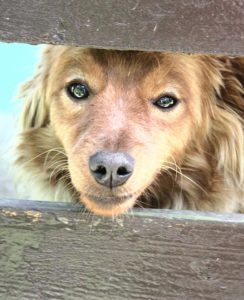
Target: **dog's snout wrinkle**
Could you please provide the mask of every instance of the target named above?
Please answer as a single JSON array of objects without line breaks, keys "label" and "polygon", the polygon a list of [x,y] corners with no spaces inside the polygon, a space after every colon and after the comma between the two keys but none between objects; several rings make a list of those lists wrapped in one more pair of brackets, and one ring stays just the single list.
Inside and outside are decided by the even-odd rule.
[{"label": "dog's snout wrinkle", "polygon": [[118,186],[123,185],[129,178],[132,174],[134,169],[134,160],[128,153],[121,152],[100,151],[91,156],[89,160],[89,165],[90,171],[92,175],[98,183],[107,187],[111,189]]}]

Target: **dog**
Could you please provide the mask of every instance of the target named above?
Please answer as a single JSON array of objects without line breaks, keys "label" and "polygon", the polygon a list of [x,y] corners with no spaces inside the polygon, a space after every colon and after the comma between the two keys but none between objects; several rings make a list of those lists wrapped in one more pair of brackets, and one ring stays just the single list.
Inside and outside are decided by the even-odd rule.
[{"label": "dog", "polygon": [[108,217],[120,215],[134,207],[180,209],[223,212],[243,212],[244,200],[244,58],[196,54],[90,49],[68,46],[50,46],[45,47],[41,61],[34,77],[22,86],[21,93],[23,104],[21,119],[21,128],[16,149],[17,181],[28,193],[32,199],[43,200],[57,200],[82,202],[86,208],[95,214]]}]

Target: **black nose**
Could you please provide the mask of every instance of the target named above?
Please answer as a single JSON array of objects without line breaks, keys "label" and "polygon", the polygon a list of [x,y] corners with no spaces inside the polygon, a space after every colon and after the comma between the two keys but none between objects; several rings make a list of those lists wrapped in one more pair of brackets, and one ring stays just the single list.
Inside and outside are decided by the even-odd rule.
[{"label": "black nose", "polygon": [[129,155],[127,153],[119,152],[100,151],[90,157],[89,164],[90,169],[91,173],[97,182],[100,184],[111,188],[119,186],[125,183],[132,174],[134,167],[134,159]]}]

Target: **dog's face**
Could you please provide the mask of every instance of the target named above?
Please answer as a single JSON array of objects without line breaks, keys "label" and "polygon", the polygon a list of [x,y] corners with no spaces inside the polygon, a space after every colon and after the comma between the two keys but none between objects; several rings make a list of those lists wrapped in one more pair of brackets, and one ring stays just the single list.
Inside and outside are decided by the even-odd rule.
[{"label": "dog's face", "polygon": [[72,182],[81,195],[81,201],[94,213],[107,216],[117,215],[126,211],[134,205],[137,199],[154,180],[163,169],[171,168],[176,163],[181,161],[187,148],[200,128],[202,133],[204,109],[202,94],[201,73],[195,58],[187,55],[112,51],[100,50],[87,50],[76,48],[60,49],[54,53],[52,66],[49,72],[46,97],[50,111],[50,122],[68,157],[68,164]]}]

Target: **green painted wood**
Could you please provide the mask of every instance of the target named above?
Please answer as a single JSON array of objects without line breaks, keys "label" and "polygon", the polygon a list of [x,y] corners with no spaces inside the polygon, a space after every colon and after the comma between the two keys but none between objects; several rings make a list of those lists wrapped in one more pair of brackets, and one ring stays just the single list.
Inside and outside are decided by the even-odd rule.
[{"label": "green painted wood", "polygon": [[49,0],[34,1],[30,0],[0,0],[0,40],[10,42],[39,43],[72,44],[87,47],[170,51],[225,53],[239,55],[244,54],[244,0],[217,0],[211,1],[191,0],[187,1],[183,0],[155,0],[151,1],[143,0],[125,0],[121,1],[113,0],[59,0],[55,1]]},{"label": "green painted wood", "polygon": [[131,299],[184,299],[188,300],[205,299],[243,300],[244,291],[244,232],[243,215],[227,215],[157,210],[136,210],[132,213],[113,219],[100,218],[87,213],[78,205],[42,202],[0,200],[0,299]]},{"label": "green painted wood", "polygon": [[[224,222],[240,224],[244,224],[244,214],[232,213],[226,213],[224,214],[211,212],[191,211],[186,211],[180,210],[180,211],[168,209],[146,209],[135,208],[125,215],[131,216],[142,217],[149,217],[165,219],[183,220],[200,221]],[[84,206],[81,204],[68,203],[64,202],[34,201],[26,200],[22,200],[0,199],[0,208],[11,208],[19,210],[30,210],[58,212],[60,211],[73,212],[78,212],[84,210]]]}]

